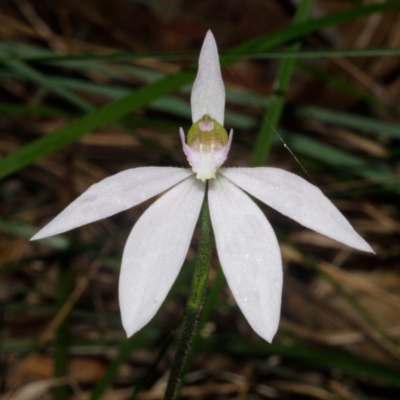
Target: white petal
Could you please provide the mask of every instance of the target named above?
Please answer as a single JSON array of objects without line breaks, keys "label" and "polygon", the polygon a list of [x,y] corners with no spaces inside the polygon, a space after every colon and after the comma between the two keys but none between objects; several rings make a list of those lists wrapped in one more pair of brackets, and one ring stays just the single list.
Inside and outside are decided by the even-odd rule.
[{"label": "white petal", "polygon": [[191,92],[191,99],[192,119],[194,124],[205,115],[209,115],[223,126],[224,122],[225,96],[225,91],[221,73],[217,46],[213,34],[208,30],[200,53],[198,73]]},{"label": "white petal", "polygon": [[318,188],[299,176],[281,169],[260,167],[262,168],[236,168],[220,170],[223,175],[247,192],[276,210],[303,225],[349,246],[360,250],[374,253],[366,241],[359,235],[355,231],[348,221],[323,193]]},{"label": "white petal", "polygon": [[192,175],[191,171],[187,169],[167,167],[144,167],[140,168],[130,169],[109,177],[93,185],[72,203],[40,231],[30,239],[35,240],[55,235],[72,229],[107,217],[132,207],[160,193]]},{"label": "white petal", "polygon": [[205,184],[201,183],[193,177],[191,177],[173,188],[153,204],[142,216],[135,225],[127,241],[124,251],[119,282],[119,298],[123,325],[129,337],[143,327],[155,314],[161,305],[177,276],[186,256],[204,197]]},{"label": "white petal", "polygon": [[254,330],[264,339],[271,342],[279,326],[282,284],[282,267],[280,251],[274,231],[261,211],[247,195],[226,179],[219,175],[216,180],[209,182],[209,200],[210,214],[216,242],[219,259],[230,288],[241,310]]}]

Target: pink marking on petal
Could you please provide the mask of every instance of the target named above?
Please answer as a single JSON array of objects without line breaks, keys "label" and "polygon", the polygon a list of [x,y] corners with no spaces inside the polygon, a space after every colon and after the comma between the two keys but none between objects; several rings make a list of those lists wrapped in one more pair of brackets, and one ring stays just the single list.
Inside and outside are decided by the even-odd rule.
[{"label": "pink marking on petal", "polygon": [[214,128],[214,123],[211,121],[202,121],[201,123],[200,121],[199,127],[201,131],[212,131]]},{"label": "pink marking on petal", "polygon": [[179,131],[182,144],[184,154],[188,157],[189,149],[188,150],[189,146],[186,143],[185,138],[185,134],[182,127],[180,127]]},{"label": "pink marking on petal", "polygon": [[217,162],[220,166],[226,160],[231,147],[233,136],[233,129],[231,129],[229,135],[229,139],[227,144],[221,149],[215,152],[213,158],[215,162]]},{"label": "pink marking on petal", "polygon": [[185,154],[187,159],[190,164],[191,165],[197,162],[199,157],[199,153],[186,144],[185,139],[185,134],[182,128],[181,127],[179,131],[182,144],[184,154]]}]

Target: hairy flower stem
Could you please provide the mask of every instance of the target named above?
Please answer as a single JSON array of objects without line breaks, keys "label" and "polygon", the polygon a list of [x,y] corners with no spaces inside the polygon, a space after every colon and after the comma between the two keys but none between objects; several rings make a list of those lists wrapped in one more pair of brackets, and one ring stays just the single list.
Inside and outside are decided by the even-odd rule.
[{"label": "hairy flower stem", "polygon": [[210,260],[214,242],[207,197],[207,189],[206,192],[200,216],[200,240],[197,258],[193,277],[191,287],[190,295],[185,313],[183,328],[179,341],[176,354],[173,362],[164,400],[174,400],[178,398],[179,389],[180,389],[188,357],[192,348],[192,343],[197,331],[198,323],[200,319],[203,306],[206,295],[206,287],[210,265]]}]

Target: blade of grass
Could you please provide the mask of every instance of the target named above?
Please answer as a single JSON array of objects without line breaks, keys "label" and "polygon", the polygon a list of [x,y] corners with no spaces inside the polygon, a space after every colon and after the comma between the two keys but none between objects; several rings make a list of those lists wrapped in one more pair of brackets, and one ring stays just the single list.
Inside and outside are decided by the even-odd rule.
[{"label": "blade of grass", "polygon": [[380,121],[373,118],[361,116],[343,112],[331,110],[319,107],[307,106],[303,106],[294,108],[294,114],[299,116],[316,119],[331,125],[343,127],[370,134],[379,138],[387,138],[400,139],[400,125]]},{"label": "blade of grass", "polygon": [[[49,50],[32,46],[22,45],[19,43],[9,43],[0,41],[0,62],[6,64],[12,61],[23,61],[31,63],[46,63],[55,66],[65,67],[73,65],[78,66],[78,64],[64,64],[70,61],[108,61],[117,63],[152,59],[167,61],[197,60],[199,52],[172,53],[148,52],[144,53],[136,52],[117,52],[70,54],[62,54]],[[308,58],[360,57],[377,57],[396,56],[400,55],[400,48],[393,47],[389,48],[381,48],[364,48],[354,49],[350,48],[336,49],[320,49],[290,50],[258,51],[236,52],[233,54],[225,52],[221,52],[221,57],[227,60],[239,57],[242,59],[272,59],[295,58],[299,59]],[[91,63],[88,68],[94,67]],[[80,67],[85,67],[82,63]]]},{"label": "blade of grass", "polygon": [[281,131],[290,147],[297,153],[306,155],[327,165],[334,167],[337,172],[343,172],[353,174],[374,182],[375,181],[388,191],[396,193],[400,193],[399,179],[392,170],[388,164],[380,162],[372,161],[368,162],[361,158],[347,153],[343,151],[308,137],[298,134],[288,133],[288,131]]},{"label": "blade of grass", "polygon": [[350,82],[343,79],[314,66],[305,63],[297,60],[296,66],[301,70],[330,86],[334,87],[339,90],[351,96],[368,104],[372,105],[376,107],[388,107],[388,104],[384,104],[381,100],[371,95],[366,91],[359,88],[355,86]]},{"label": "blade of grass", "polygon": [[[195,60],[199,57],[197,52],[172,53],[146,52],[122,52],[100,53],[68,54],[62,54],[49,51],[47,52],[39,52],[32,51],[27,54],[23,53],[15,52],[11,55],[0,56],[0,63],[6,64],[12,61],[23,61],[33,63],[46,63],[54,66],[65,67],[74,64],[68,64],[69,61],[106,61],[119,63],[140,60],[146,60],[153,59],[165,61],[176,61]],[[320,58],[351,57],[375,57],[396,56],[400,55],[400,48],[345,48],[341,49],[326,49],[286,50],[282,50],[259,52],[237,52],[234,54],[223,52],[219,55],[226,60],[235,59],[238,57],[249,59],[276,59],[293,58],[300,59],[307,58],[316,59]],[[0,46],[7,46],[11,44],[4,42],[0,42]],[[19,43],[12,43],[12,46],[19,46]],[[22,48],[26,49],[27,45]]]},{"label": "blade of grass", "polygon": [[[55,378],[67,377],[68,353],[67,349],[68,347],[68,328],[70,316],[67,316],[60,324],[55,333],[55,344],[54,372],[53,374]],[[65,257],[60,260],[58,279],[57,298],[57,311],[61,310],[68,299],[72,288],[72,272],[70,264],[70,257]],[[67,400],[68,394],[68,385],[61,385],[54,389],[54,400]]]},{"label": "blade of grass", "polygon": [[[104,355],[104,350],[115,351],[119,351],[121,347],[121,339],[126,334],[119,329],[109,330],[107,337],[109,336],[114,339],[106,339],[103,337],[96,339],[84,339],[86,338],[75,339],[71,337],[69,349],[74,354],[82,353],[99,354]],[[19,339],[11,338],[0,341],[0,350],[3,352],[14,352],[18,354],[25,354],[31,351],[35,346],[35,339]],[[146,332],[146,334],[140,335],[140,340],[138,340],[138,347],[143,348],[151,348],[157,345],[161,338],[160,331],[154,328],[150,325],[143,328]],[[55,349],[49,344],[49,351],[53,351]]]},{"label": "blade of grass", "polygon": [[4,103],[0,103],[0,113],[9,114],[34,115],[32,116],[46,116],[50,117],[61,116],[67,116],[71,114],[66,111],[52,107],[46,107],[29,105],[17,104]]},{"label": "blade of grass", "polygon": [[[237,46],[227,51],[227,53],[236,54],[248,51],[263,51],[286,43],[317,31],[332,25],[343,23],[354,19],[364,17],[376,13],[391,11],[400,9],[400,0],[394,0],[385,3],[370,5],[367,6],[361,5],[339,13],[334,13],[318,19],[312,20],[302,24],[294,25],[285,29],[279,30],[269,35],[256,38]],[[266,42],[268,43],[268,47],[266,47]]]},{"label": "blade of grass", "polygon": [[[21,61],[29,60],[31,57],[36,58],[49,58],[56,57],[61,55],[50,50],[31,46],[23,45],[19,43],[9,43],[0,41],[0,54],[7,54],[10,59],[9,61],[18,60],[23,60]],[[49,61],[47,64],[61,68],[66,68],[78,70],[87,70],[99,72],[111,78],[120,79],[125,77],[125,69],[122,65],[117,70],[95,60],[87,60],[83,62],[78,59],[66,60],[61,62],[53,61],[54,62]],[[3,64],[7,64],[8,59],[5,59]]]},{"label": "blade of grass", "polygon": [[296,152],[297,153],[304,155],[323,162],[326,164],[336,168],[347,169],[354,172],[368,168],[368,163],[363,158],[352,155],[346,152],[307,136],[305,136],[295,132],[284,130],[279,131],[284,135],[285,139]]},{"label": "blade of grass", "polygon": [[96,400],[100,399],[109,385],[111,385],[117,373],[120,366],[124,363],[131,353],[133,349],[137,348],[138,345],[141,341],[143,335],[146,335],[146,330],[142,330],[135,335],[126,340],[124,344],[122,345],[118,354],[113,360],[107,369],[103,377],[99,380],[94,388],[91,393],[89,400]]},{"label": "blade of grass", "polygon": [[219,334],[206,339],[202,338],[199,344],[199,348],[204,351],[216,351],[241,357],[263,358],[274,355],[279,355],[291,360],[298,361],[303,368],[306,365],[317,366],[325,370],[340,371],[348,376],[359,379],[363,377],[376,381],[381,381],[399,388],[400,387],[399,370],[370,360],[345,353],[337,349],[333,350],[320,349],[315,346],[310,347],[298,341],[292,345],[269,344],[263,341],[252,341],[243,337],[230,334]]},{"label": "blade of grass", "polygon": [[[46,63],[55,66],[65,66],[64,62],[73,61],[106,61],[119,63],[140,60],[146,60],[153,59],[165,61],[177,61],[196,60],[198,57],[198,53],[187,52],[183,53],[166,53],[148,52],[144,53],[132,52],[117,52],[115,53],[63,54],[56,53],[39,56],[27,56],[23,55],[13,56],[0,56],[0,62],[5,64],[15,60],[36,63]],[[235,59],[238,57],[248,59],[283,59],[287,58],[306,59],[332,58],[339,57],[377,57],[396,56],[400,55],[400,48],[363,48],[359,49],[345,48],[344,49],[302,50],[282,50],[259,52],[235,52],[235,54],[221,52],[220,56],[226,60]]]},{"label": "blade of grass", "polygon": [[8,64],[17,74],[21,74],[22,76],[35,83],[51,92],[53,92],[59,95],[66,100],[80,109],[84,111],[91,111],[95,108],[91,104],[82,99],[74,93],[70,91],[58,83],[54,82],[51,78],[42,74],[33,68],[24,63],[20,61],[12,61]]},{"label": "blade of grass", "polygon": [[[258,135],[254,147],[250,164],[253,166],[259,166],[264,165],[268,157],[271,144],[276,133],[276,129],[279,123],[286,100],[286,94],[290,85],[292,75],[295,67],[296,59],[282,59],[278,72],[276,80],[274,84],[274,94],[270,101]],[[294,18],[293,25],[295,27],[307,21],[312,6],[313,0],[301,0],[299,4]],[[301,42],[295,42],[288,48],[291,50],[300,50]]]},{"label": "blade of grass", "polygon": [[[396,56],[400,55],[400,48],[378,48],[354,49],[348,48],[350,49],[343,49],[303,50],[287,50],[264,52],[258,52],[238,53],[242,58],[251,59],[280,59],[293,58],[297,59],[308,58],[316,59],[321,58],[350,57],[373,57]],[[227,53],[228,54],[221,53],[224,58],[228,59],[234,55]]]},{"label": "blade of grass", "polygon": [[[18,224],[6,221],[0,219],[0,232],[2,232],[14,236],[21,237],[25,239],[29,239],[37,232],[37,228],[27,224]],[[69,240],[64,236],[60,236],[44,239],[42,243],[49,246],[62,250],[66,249],[69,245]]]}]

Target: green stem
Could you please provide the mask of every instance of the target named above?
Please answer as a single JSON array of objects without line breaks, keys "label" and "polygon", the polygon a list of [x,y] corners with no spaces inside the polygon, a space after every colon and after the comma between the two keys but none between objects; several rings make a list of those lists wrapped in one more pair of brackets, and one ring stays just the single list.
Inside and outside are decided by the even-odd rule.
[{"label": "green stem", "polygon": [[225,281],[221,266],[216,267],[216,273],[214,278],[211,284],[207,291],[207,296],[205,300],[203,305],[202,314],[199,321],[198,326],[197,332],[193,340],[192,349],[191,353],[188,358],[185,368],[185,374],[189,369],[193,358],[193,354],[198,350],[199,344],[201,340],[201,332],[209,318],[212,311],[219,295],[224,285]]},{"label": "green stem", "polygon": [[178,345],[176,354],[173,362],[164,400],[173,400],[177,398],[182,381],[188,357],[191,353],[192,343],[197,331],[198,322],[199,322],[206,294],[206,287],[210,265],[211,254],[213,249],[213,236],[207,197],[207,189],[206,192],[200,216],[200,240],[198,253],[193,277],[191,287],[190,295],[185,313],[183,329],[181,335]]}]

